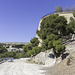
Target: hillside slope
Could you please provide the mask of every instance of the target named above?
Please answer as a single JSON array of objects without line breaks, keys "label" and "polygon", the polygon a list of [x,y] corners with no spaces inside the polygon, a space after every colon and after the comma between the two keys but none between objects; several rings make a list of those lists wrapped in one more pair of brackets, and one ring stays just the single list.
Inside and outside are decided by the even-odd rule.
[{"label": "hillside slope", "polygon": [[44,75],[75,75],[75,41],[72,41],[74,42],[70,42],[67,46],[66,44],[66,49],[67,51],[65,52],[70,54],[63,60],[59,63],[53,66],[54,67],[46,68],[46,74]]},{"label": "hillside slope", "polygon": [[[73,16],[73,12],[61,12],[59,13],[53,13],[55,14],[59,14],[59,16],[64,16],[66,19],[68,24],[70,21],[70,17],[71,17],[75,18]],[[40,30],[41,22],[42,22],[44,18],[50,16],[51,14],[48,15],[43,17],[42,17],[39,23],[38,30],[39,32]],[[38,46],[40,47],[42,42],[42,40],[38,35],[37,33],[36,36],[40,42]]]}]

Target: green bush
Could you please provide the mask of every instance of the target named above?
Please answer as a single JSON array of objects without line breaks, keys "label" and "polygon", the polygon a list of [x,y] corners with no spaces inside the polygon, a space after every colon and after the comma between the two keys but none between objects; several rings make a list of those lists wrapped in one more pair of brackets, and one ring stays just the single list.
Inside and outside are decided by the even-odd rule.
[{"label": "green bush", "polygon": [[41,52],[41,47],[35,46],[37,47],[35,47],[31,50],[35,51],[35,54],[39,54],[37,53]]},{"label": "green bush", "polygon": [[65,45],[56,45],[55,48],[55,52],[57,53],[61,53],[64,49],[65,51]]},{"label": "green bush", "polygon": [[7,49],[1,46],[0,47],[0,53],[4,53],[7,52]]},{"label": "green bush", "polygon": [[15,45],[17,44],[13,45],[12,47],[19,48],[21,48],[25,45],[23,44]]},{"label": "green bush", "polygon": [[55,12],[63,12],[62,8],[60,7],[62,6],[59,6],[55,8]]},{"label": "green bush", "polygon": [[62,40],[61,39],[53,41],[53,47],[56,53],[61,53],[64,49],[65,51],[65,45],[62,44]]},{"label": "green bush", "polygon": [[44,51],[44,49],[47,50],[48,48],[48,40],[43,40],[42,45],[43,46],[41,46]]},{"label": "green bush", "polygon": [[28,45],[23,46],[23,50],[25,53],[29,51],[30,50],[32,50],[32,46],[33,48],[32,44],[28,44]]},{"label": "green bush", "polygon": [[16,54],[15,58],[24,58],[25,56],[25,54],[23,53],[19,53],[17,54]]},{"label": "green bush", "polygon": [[26,55],[27,57],[31,57],[30,56],[35,54],[35,51],[33,50],[29,50]]},{"label": "green bush", "polygon": [[30,56],[38,54],[40,51],[41,53],[41,47],[35,46],[37,47],[35,47],[31,50],[28,51],[26,55],[28,56],[26,57],[30,57]]},{"label": "green bush", "polygon": [[31,42],[33,47],[38,46],[39,42],[38,38],[35,37],[29,41]]},{"label": "green bush", "polygon": [[2,57],[11,57],[15,58],[16,54],[15,52],[11,51],[9,52],[7,52],[3,54],[2,53]]}]

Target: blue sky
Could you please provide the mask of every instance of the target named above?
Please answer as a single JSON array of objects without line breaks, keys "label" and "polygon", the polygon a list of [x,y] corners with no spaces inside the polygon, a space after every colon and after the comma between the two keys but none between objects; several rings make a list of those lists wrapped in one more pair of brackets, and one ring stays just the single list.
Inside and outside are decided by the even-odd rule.
[{"label": "blue sky", "polygon": [[54,10],[57,6],[61,6],[64,10],[66,6],[70,8],[74,5],[75,5],[75,0],[0,0],[0,42],[29,42],[32,38],[36,36],[36,31],[38,27],[40,19],[41,19],[41,17],[49,13],[54,11]]}]

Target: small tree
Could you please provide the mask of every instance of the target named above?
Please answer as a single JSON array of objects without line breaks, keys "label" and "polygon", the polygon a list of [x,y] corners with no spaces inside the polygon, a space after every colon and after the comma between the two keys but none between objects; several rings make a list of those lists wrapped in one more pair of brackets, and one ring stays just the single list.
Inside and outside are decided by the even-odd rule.
[{"label": "small tree", "polygon": [[2,55],[2,57],[11,57],[15,58],[16,54],[15,52],[11,51],[9,52],[7,52]]},{"label": "small tree", "polygon": [[38,38],[35,37],[29,41],[32,43],[33,47],[38,46],[39,42]]},{"label": "small tree", "polygon": [[64,11],[66,12],[70,12],[70,10],[67,6]]},{"label": "small tree", "polygon": [[5,47],[4,48],[2,44],[0,44],[0,53],[4,53],[8,51],[7,50]]},{"label": "small tree", "polygon": [[24,58],[25,57],[24,53],[20,53],[16,54],[15,58]]},{"label": "small tree", "polygon": [[43,49],[47,50],[48,48],[48,40],[43,40],[42,45],[42,49]]},{"label": "small tree", "polygon": [[21,48],[25,45],[23,44],[15,45],[17,44],[13,45],[13,47],[17,48]]},{"label": "small tree", "polygon": [[35,54],[35,50],[29,50],[26,54],[27,57],[31,57],[30,56]]},{"label": "small tree", "polygon": [[28,44],[28,45],[23,46],[23,50],[25,53],[30,50],[32,50],[32,44]]},{"label": "small tree", "polygon": [[37,47],[35,47],[31,50],[35,51],[35,54],[39,54],[37,53],[41,52],[41,47],[35,46]]},{"label": "small tree", "polygon": [[61,7],[62,6],[59,6],[55,8],[55,12],[62,12],[63,11]]},{"label": "small tree", "polygon": [[75,4],[73,7],[72,5],[71,11],[74,12],[75,12]]},{"label": "small tree", "polygon": [[65,51],[65,45],[62,44],[62,39],[58,39],[60,40],[54,40],[53,43],[53,47],[56,53],[61,53],[64,49]]}]

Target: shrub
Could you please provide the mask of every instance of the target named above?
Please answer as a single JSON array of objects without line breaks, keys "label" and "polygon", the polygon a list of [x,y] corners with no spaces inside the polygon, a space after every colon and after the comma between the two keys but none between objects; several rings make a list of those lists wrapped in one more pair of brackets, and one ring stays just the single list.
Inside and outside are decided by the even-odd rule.
[{"label": "shrub", "polygon": [[26,55],[27,55],[28,58],[29,56],[39,54],[37,53],[41,52],[41,47],[35,46],[37,47],[35,47],[31,50],[28,51]]},{"label": "shrub", "polygon": [[33,47],[38,46],[39,42],[38,38],[35,37],[29,41],[31,42]]},{"label": "shrub", "polygon": [[28,44],[28,45],[23,46],[23,50],[25,53],[29,51],[30,50],[32,50],[32,46],[33,48],[32,44]]},{"label": "shrub", "polygon": [[25,56],[25,54],[23,53],[19,53],[17,54],[16,54],[15,58],[24,58]]},{"label": "shrub", "polygon": [[37,53],[41,52],[41,47],[35,46],[37,47],[35,47],[31,50],[35,51],[35,54],[39,54]]},{"label": "shrub", "polygon": [[29,50],[26,55],[27,57],[31,57],[30,56],[35,54],[35,51],[33,50]]},{"label": "shrub", "polygon": [[11,51],[12,52],[7,52],[3,54],[2,53],[2,57],[11,57],[15,58],[16,54],[15,52]]},{"label": "shrub", "polygon": [[55,12],[62,12],[63,11],[61,7],[62,6],[59,6],[55,8]]}]

